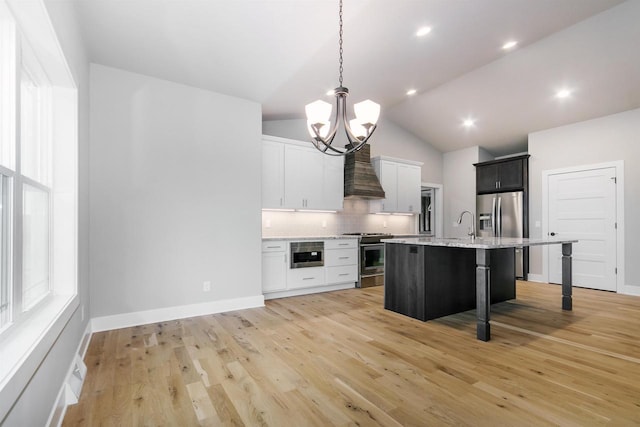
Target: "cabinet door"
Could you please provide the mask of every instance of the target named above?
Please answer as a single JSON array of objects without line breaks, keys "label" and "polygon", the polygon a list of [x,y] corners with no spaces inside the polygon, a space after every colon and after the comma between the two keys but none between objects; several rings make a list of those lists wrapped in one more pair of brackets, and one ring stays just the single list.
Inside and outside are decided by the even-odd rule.
[{"label": "cabinet door", "polygon": [[497,185],[498,179],[498,164],[492,164],[491,165],[479,166],[476,167],[476,181],[477,193],[493,193],[498,191]]},{"label": "cabinet door", "polygon": [[270,141],[263,141],[262,148],[262,208],[280,208],[284,207],[284,144]]},{"label": "cabinet door", "polygon": [[288,144],[285,148],[285,204],[287,208],[306,209],[322,209],[323,201],[323,154],[312,148],[301,147]]},{"label": "cabinet door", "polygon": [[518,190],[523,189],[524,185],[523,180],[523,159],[518,159],[499,164],[498,175],[498,186],[500,191],[509,190]]},{"label": "cabinet door", "polygon": [[287,271],[287,261],[286,252],[283,251],[279,252],[262,252],[262,287],[263,293],[284,290],[286,289]]},{"label": "cabinet door", "polygon": [[333,210],[343,210],[344,190],[344,157],[340,156],[332,156],[324,155],[323,184],[323,205],[322,209]]},{"label": "cabinet door", "polygon": [[412,213],[419,212],[420,208],[421,175],[421,171],[420,167],[410,165],[398,164],[397,169],[397,212],[403,212]]},{"label": "cabinet door", "polygon": [[396,212],[398,204],[398,196],[397,192],[398,178],[397,174],[398,164],[386,161],[380,161],[380,170],[378,176],[382,187],[385,192],[386,198],[381,201],[381,212]]}]

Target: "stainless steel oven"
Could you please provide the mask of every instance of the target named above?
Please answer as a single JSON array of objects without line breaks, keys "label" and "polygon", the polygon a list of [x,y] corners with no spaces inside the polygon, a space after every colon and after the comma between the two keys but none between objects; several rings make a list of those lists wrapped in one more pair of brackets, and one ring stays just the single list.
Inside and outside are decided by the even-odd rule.
[{"label": "stainless steel oven", "polygon": [[360,273],[361,277],[384,274],[384,243],[375,243],[371,244],[360,244]]},{"label": "stainless steel oven", "polygon": [[381,239],[394,237],[390,234],[376,233],[347,233],[347,234],[360,236],[360,279],[358,285],[360,287],[366,287],[384,285],[384,243],[381,243]]},{"label": "stainless steel oven", "polygon": [[324,241],[312,241],[306,242],[292,242],[290,245],[290,268],[294,269],[299,268],[324,266],[324,259],[323,255],[324,251]]}]

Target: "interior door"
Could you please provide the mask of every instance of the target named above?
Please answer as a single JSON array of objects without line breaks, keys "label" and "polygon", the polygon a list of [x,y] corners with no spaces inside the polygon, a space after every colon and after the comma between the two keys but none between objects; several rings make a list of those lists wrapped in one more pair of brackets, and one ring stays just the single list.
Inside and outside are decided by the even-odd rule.
[{"label": "interior door", "polygon": [[[579,240],[573,247],[573,285],[604,290],[616,291],[616,171],[614,167],[550,175],[548,182],[548,201],[549,235]],[[549,281],[553,283],[561,283],[561,245],[549,245]]]}]

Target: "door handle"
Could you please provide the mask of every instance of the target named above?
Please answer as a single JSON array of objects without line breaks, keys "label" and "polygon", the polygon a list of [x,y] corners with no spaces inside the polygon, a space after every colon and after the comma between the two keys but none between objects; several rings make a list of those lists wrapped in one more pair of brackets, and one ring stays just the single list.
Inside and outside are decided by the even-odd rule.
[{"label": "door handle", "polygon": [[498,232],[497,237],[502,237],[502,216],[501,201],[501,197],[498,197],[497,214],[497,224]]},{"label": "door handle", "polygon": [[557,234],[554,232],[548,233],[552,236],[555,236]]},{"label": "door handle", "polygon": [[496,208],[496,197],[493,197],[492,202],[492,208],[491,221],[492,231],[493,237],[497,237],[496,220],[497,211]]}]

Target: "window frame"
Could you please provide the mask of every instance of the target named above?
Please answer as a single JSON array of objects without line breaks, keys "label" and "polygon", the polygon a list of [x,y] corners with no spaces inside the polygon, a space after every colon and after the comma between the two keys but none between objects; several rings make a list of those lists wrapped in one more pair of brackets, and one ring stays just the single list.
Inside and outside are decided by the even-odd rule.
[{"label": "window frame", "polygon": [[[0,6],[0,120],[4,124],[6,120],[14,126],[0,126],[0,162],[10,162],[10,167],[0,166],[0,174],[12,177],[12,217],[10,221],[13,239],[11,268],[12,284],[21,279],[23,265],[15,260],[22,257],[22,237],[22,209],[24,185],[28,184],[41,189],[43,184],[30,177],[22,176],[19,141],[20,113],[19,82],[24,46],[31,50],[51,83],[49,94],[50,121],[47,126],[51,136],[46,157],[51,166],[44,176],[49,198],[49,238],[48,245],[50,293],[29,310],[23,313],[21,307],[11,306],[13,319],[0,330],[0,420],[4,419],[29,383],[74,315],[84,323],[84,310],[80,308],[78,286],[78,88],[69,68],[49,17],[44,1],[1,0]],[[12,153],[2,141],[17,141]],[[11,284],[11,301],[15,301],[16,285]],[[12,64],[5,60],[6,55],[11,55]]]}]

